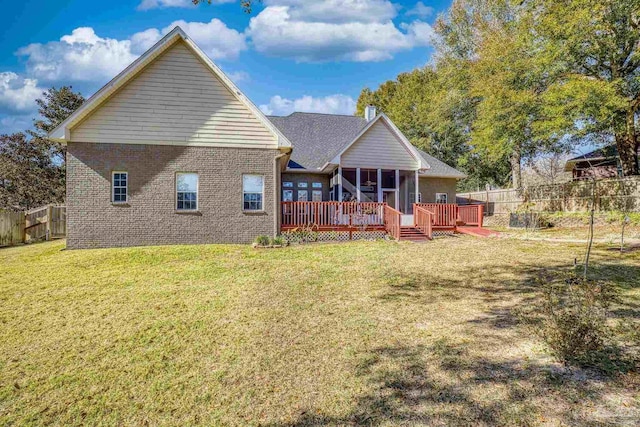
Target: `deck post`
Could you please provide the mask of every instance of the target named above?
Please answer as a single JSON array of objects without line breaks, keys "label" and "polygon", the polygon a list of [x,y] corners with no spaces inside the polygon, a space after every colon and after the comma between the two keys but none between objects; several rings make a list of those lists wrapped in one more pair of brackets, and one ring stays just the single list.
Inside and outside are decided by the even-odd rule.
[{"label": "deck post", "polygon": [[382,182],[382,169],[378,168],[380,169],[377,169],[377,187],[378,195],[377,193],[378,203],[382,203],[383,201]]},{"label": "deck post", "polygon": [[479,206],[478,204],[478,211],[477,209],[478,215],[478,227],[482,228],[483,226],[483,216],[484,206],[480,204]]},{"label": "deck post", "polygon": [[420,203],[419,196],[419,174],[417,169],[415,172],[415,199],[414,203]]},{"label": "deck post", "polygon": [[341,166],[338,166],[338,202],[342,202],[343,201],[343,197],[342,174],[342,170]]},{"label": "deck post", "polygon": [[358,167],[357,169],[356,167],[356,191],[357,201],[360,202],[361,202],[361,183],[360,170],[362,170]]}]

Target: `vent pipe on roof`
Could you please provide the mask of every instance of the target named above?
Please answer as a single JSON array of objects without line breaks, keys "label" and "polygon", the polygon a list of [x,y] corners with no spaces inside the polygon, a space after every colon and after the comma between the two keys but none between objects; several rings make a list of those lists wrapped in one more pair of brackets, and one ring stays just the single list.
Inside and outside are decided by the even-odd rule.
[{"label": "vent pipe on roof", "polygon": [[364,117],[366,120],[368,122],[372,120],[376,117],[376,107],[371,105],[369,105],[365,107]]}]

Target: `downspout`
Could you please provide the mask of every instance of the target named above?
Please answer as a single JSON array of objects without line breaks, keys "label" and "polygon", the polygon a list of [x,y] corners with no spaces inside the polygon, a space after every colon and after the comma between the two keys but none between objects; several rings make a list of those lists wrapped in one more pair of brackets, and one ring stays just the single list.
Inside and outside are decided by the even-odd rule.
[{"label": "downspout", "polygon": [[280,190],[280,171],[278,167],[279,160],[284,157],[290,155],[291,151],[289,147],[288,151],[282,153],[274,157],[274,168],[273,166],[274,174],[274,226],[273,235],[274,237],[278,235],[280,231],[280,222],[281,212],[279,200]]}]

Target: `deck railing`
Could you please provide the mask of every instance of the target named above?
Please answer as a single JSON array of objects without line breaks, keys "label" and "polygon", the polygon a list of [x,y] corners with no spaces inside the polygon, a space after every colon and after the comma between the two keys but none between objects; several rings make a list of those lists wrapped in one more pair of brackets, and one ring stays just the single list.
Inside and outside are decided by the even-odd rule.
[{"label": "deck railing", "polygon": [[433,225],[437,227],[455,227],[458,219],[458,205],[454,204],[423,203],[414,204],[414,208],[419,207],[429,210],[434,216],[434,221]]},{"label": "deck railing", "polygon": [[432,228],[434,220],[434,216],[433,213],[425,208],[418,206],[414,206],[414,227],[428,237],[426,238],[432,239],[433,235],[432,232]]},{"label": "deck railing", "polygon": [[[286,231],[301,227],[308,228],[318,231],[347,231],[352,232],[370,230],[384,230],[394,238],[399,239],[401,234],[402,222],[402,213],[385,203],[367,202],[282,202],[281,211],[281,228]],[[459,225],[482,226],[483,205],[474,205],[460,206],[452,204],[418,203],[413,206],[414,215],[413,224],[418,230],[431,239],[433,231],[439,229],[455,230]]]},{"label": "deck railing", "polygon": [[399,241],[401,232],[401,212],[391,207],[384,203],[384,224],[386,232],[395,239]]},{"label": "deck railing", "polygon": [[458,207],[459,216],[459,220],[467,225],[471,225],[481,227],[483,226],[484,205],[462,205]]},{"label": "deck railing", "polygon": [[350,227],[355,228],[380,227],[384,227],[384,203],[365,202],[361,203],[353,202],[282,202],[282,226],[286,228],[305,226],[311,227],[319,230],[326,229],[333,229],[337,227]]}]

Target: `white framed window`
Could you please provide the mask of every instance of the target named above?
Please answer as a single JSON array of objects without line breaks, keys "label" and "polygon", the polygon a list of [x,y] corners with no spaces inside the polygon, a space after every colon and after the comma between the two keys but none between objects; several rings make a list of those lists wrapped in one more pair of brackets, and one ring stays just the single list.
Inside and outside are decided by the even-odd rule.
[{"label": "white framed window", "polygon": [[113,171],[112,174],[112,203],[126,203],[128,200],[128,173],[121,171]]},{"label": "white framed window", "polygon": [[312,184],[312,188],[322,188],[322,183],[320,182],[313,182]]},{"label": "white framed window", "polygon": [[243,210],[248,211],[263,211],[264,186],[264,177],[261,175],[255,175],[245,174],[243,177]]},{"label": "white framed window", "polygon": [[447,193],[436,193],[435,198],[435,203],[444,204],[448,203],[447,200]]},{"label": "white framed window", "polygon": [[198,192],[199,178],[197,173],[176,173],[176,209],[180,211],[196,211],[198,208]]},{"label": "white framed window", "polygon": [[293,186],[293,182],[287,181],[286,181],[282,183],[282,186],[285,188],[292,188]]},{"label": "white framed window", "polygon": [[298,196],[297,201],[308,201],[308,191],[306,190],[298,190]]},{"label": "white framed window", "polygon": [[317,202],[323,201],[322,200],[322,191],[320,190],[313,190],[312,193],[312,201]]},{"label": "white framed window", "polygon": [[283,194],[282,199],[283,202],[289,202],[293,201],[293,190],[283,190]]},{"label": "white framed window", "polygon": [[308,187],[308,183],[306,182],[299,182],[298,185],[299,188],[306,188]]}]

